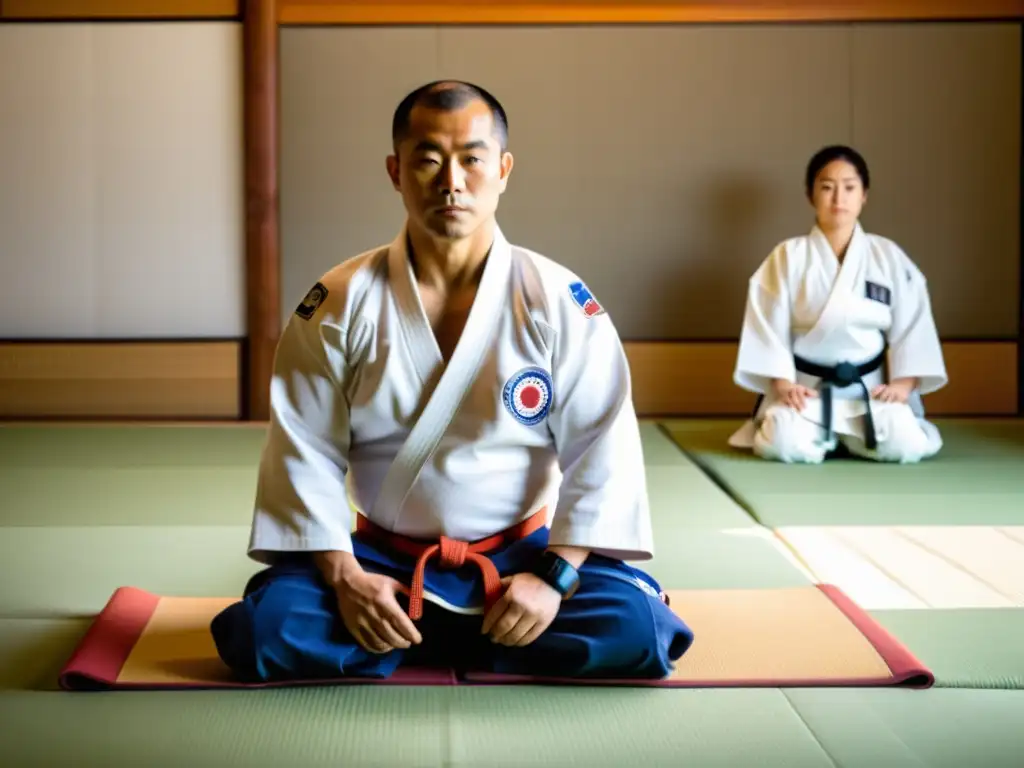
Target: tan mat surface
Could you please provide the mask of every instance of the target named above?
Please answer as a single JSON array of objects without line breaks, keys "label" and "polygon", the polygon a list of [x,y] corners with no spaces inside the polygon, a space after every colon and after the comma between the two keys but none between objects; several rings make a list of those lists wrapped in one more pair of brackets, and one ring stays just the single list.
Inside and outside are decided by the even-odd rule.
[{"label": "tan mat surface", "polygon": [[776,535],[787,544],[816,580],[836,585],[864,610],[909,609],[1024,608],[1024,527],[974,526],[848,526],[810,527],[796,526],[776,528]]},{"label": "tan mat surface", "polygon": [[[901,685],[927,687],[935,682],[931,672],[889,633],[833,586],[816,585],[783,589],[723,590],[670,590],[671,607],[693,628],[697,639],[669,679],[658,681],[588,681],[544,678],[534,682],[702,687],[731,686]],[[61,673],[61,685],[70,690],[117,688],[201,688],[246,687],[233,681],[217,655],[208,629],[213,616],[234,599],[164,597],[133,588],[117,589]],[[453,670],[407,670],[385,681],[390,684],[449,685],[465,683],[528,682],[532,679],[470,673],[462,677]],[[321,683],[371,682],[355,680],[326,680]]]}]

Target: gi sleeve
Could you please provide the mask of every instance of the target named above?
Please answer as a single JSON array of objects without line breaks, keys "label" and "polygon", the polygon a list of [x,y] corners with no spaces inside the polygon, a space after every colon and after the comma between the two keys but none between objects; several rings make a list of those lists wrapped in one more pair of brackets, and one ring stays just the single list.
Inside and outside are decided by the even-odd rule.
[{"label": "gi sleeve", "polygon": [[277,346],[270,389],[270,412],[268,432],[260,460],[248,555],[255,561],[270,565],[278,554],[288,552],[339,551],[351,552],[352,514],[346,490],[350,429],[348,405],[342,384],[346,369],[342,329],[318,314],[308,318],[295,313],[290,319]]},{"label": "gi sleeve", "polygon": [[733,382],[745,390],[761,394],[768,393],[773,379],[796,381],[796,373],[792,350],[790,297],[787,282],[783,245],[778,247],[766,260],[749,281],[744,315]]},{"label": "gi sleeve", "polygon": [[[555,546],[575,546],[618,559],[646,560],[653,557],[653,542],[641,436],[632,398],[631,377],[625,353],[613,321],[590,297],[584,311],[564,288],[560,325],[553,352],[553,405],[547,421],[556,447],[562,477],[548,544]],[[579,282],[575,295],[590,294]]]},{"label": "gi sleeve", "polygon": [[890,346],[889,367],[889,379],[913,377],[920,379],[918,389],[922,396],[938,390],[948,384],[948,376],[944,361],[940,338],[932,312],[927,282],[923,274],[902,251],[894,246],[898,254],[898,274],[893,276],[892,324],[888,334],[888,342]]}]

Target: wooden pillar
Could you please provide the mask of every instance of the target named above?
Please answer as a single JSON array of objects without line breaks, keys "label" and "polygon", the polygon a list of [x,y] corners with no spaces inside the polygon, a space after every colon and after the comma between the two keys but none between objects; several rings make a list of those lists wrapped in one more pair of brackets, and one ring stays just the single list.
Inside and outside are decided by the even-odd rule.
[{"label": "wooden pillar", "polygon": [[243,419],[260,421],[269,418],[269,386],[275,349],[280,330],[278,155],[278,35],[276,0],[245,0],[243,21],[244,40],[245,239],[247,288],[247,339],[243,377]]},{"label": "wooden pillar", "polygon": [[[1018,416],[1024,417],[1024,128],[1022,128],[1021,137],[1021,150],[1018,160],[1020,164],[1019,173],[1019,259],[1020,263],[1019,272],[1019,283],[1018,332],[1017,355]],[[1024,23],[1022,23],[1018,31],[1021,36],[1020,44],[1022,49],[1022,57],[1019,63],[1022,83],[1021,98],[1024,102]]]}]

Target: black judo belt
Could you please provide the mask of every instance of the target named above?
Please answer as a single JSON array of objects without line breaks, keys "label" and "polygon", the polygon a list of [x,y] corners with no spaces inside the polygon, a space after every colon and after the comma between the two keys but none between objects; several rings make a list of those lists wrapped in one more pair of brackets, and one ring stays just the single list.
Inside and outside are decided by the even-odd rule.
[{"label": "black judo belt", "polygon": [[887,347],[883,347],[882,351],[874,358],[859,365],[847,362],[843,362],[833,366],[820,365],[795,355],[794,360],[797,371],[821,379],[820,396],[822,400],[822,408],[826,440],[831,440],[833,435],[833,388],[845,388],[856,383],[860,385],[866,409],[865,420],[865,443],[868,449],[874,449],[878,446],[871,408],[871,396],[863,377],[880,369],[886,361]]}]

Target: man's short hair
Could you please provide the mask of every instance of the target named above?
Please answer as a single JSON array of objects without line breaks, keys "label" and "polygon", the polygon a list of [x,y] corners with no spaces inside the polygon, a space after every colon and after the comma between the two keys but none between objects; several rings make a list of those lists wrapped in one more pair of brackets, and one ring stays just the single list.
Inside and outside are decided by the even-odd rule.
[{"label": "man's short hair", "polygon": [[494,131],[503,152],[508,149],[508,122],[506,113],[500,102],[491,94],[483,88],[467,82],[452,80],[433,81],[413,91],[402,100],[394,112],[392,124],[392,139],[395,149],[406,136],[409,128],[411,113],[416,106],[445,111],[453,111],[464,107],[475,100],[482,100],[490,109],[494,125]]}]

